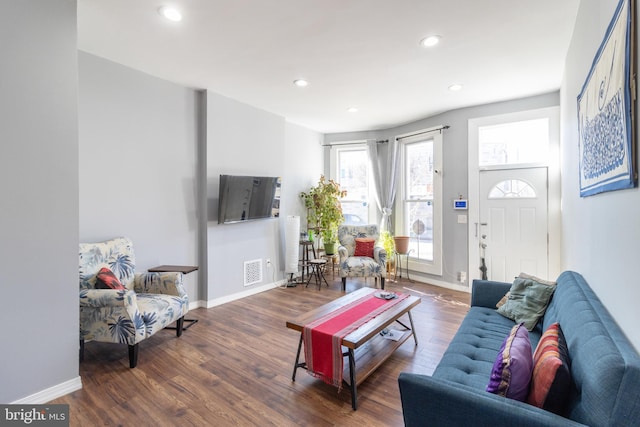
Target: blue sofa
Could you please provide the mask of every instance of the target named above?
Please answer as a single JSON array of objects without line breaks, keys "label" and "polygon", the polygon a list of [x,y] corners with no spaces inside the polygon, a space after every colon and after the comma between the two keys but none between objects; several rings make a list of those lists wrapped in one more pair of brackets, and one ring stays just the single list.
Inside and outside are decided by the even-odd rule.
[{"label": "blue sofa", "polygon": [[470,309],[432,376],[402,372],[399,381],[404,419],[406,426],[561,426],[640,426],[640,357],[608,312],[580,274],[567,271],[558,276],[556,289],[543,318],[529,335],[534,350],[543,331],[552,323],[559,322],[564,333],[569,351],[573,387],[570,394],[566,418],[528,404],[486,392],[493,364],[503,341],[515,323],[501,315],[495,309],[496,304],[510,288],[511,284],[477,280],[473,282]]}]

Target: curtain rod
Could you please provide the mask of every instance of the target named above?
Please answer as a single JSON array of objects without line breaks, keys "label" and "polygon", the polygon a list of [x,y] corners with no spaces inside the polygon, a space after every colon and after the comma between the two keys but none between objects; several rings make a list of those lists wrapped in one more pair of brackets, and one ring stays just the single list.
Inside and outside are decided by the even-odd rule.
[{"label": "curtain rod", "polygon": [[396,137],[396,140],[399,141],[403,139],[428,133],[436,131],[440,131],[441,134],[443,130],[448,129],[451,127],[447,125],[442,126],[432,128],[422,131],[411,134],[400,136],[401,137]]},{"label": "curtain rod", "polygon": [[[329,143],[325,143],[321,145],[324,146],[328,146],[330,147],[335,146],[356,145],[360,145],[367,144],[365,143],[369,140],[363,140],[359,141],[338,142]],[[386,140],[377,140],[376,142],[377,144],[381,144],[388,143],[389,139],[384,139]]]}]

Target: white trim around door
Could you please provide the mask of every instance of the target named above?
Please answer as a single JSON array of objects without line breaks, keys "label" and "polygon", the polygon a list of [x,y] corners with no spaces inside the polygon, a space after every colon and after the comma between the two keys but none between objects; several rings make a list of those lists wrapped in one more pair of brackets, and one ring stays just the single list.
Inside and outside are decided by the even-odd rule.
[{"label": "white trim around door", "polygon": [[[481,233],[480,216],[480,200],[479,187],[480,183],[479,150],[479,131],[481,127],[542,118],[549,118],[549,150],[548,161],[537,166],[548,166],[548,234],[549,238],[548,249],[548,274],[550,279],[555,279],[560,272],[561,261],[560,256],[561,232],[560,199],[560,185],[559,154],[560,142],[559,107],[551,107],[506,114],[470,119],[468,123],[468,190],[469,208],[468,263],[469,281],[481,278],[480,263],[480,237]],[[504,167],[513,169],[514,165],[509,165]],[[536,166],[529,164],[520,166]]]}]

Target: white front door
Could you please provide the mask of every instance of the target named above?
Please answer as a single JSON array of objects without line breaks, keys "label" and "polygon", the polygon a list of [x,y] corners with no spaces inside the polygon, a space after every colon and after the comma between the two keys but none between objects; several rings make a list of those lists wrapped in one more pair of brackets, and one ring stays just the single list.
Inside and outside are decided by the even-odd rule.
[{"label": "white front door", "polygon": [[488,280],[512,282],[514,277],[522,272],[544,278],[548,277],[548,174],[546,166],[533,168],[489,170],[480,170],[480,212],[479,235],[481,247],[480,256],[484,257]]}]

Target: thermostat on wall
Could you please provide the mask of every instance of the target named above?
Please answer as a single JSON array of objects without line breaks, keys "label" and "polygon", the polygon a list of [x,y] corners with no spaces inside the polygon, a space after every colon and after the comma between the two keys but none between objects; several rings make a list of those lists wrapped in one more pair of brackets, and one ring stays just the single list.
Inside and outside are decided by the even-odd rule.
[{"label": "thermostat on wall", "polygon": [[454,200],[454,209],[459,210],[467,210],[468,208],[468,204],[466,199],[456,199],[458,200]]}]

